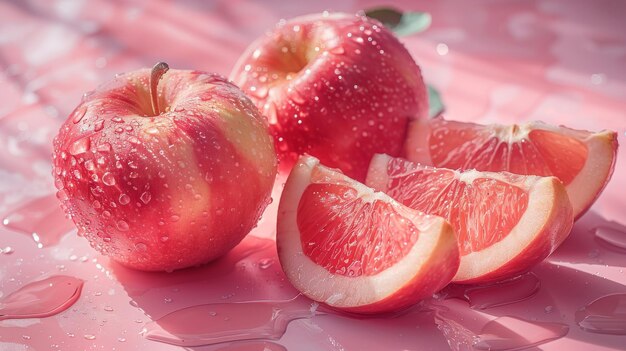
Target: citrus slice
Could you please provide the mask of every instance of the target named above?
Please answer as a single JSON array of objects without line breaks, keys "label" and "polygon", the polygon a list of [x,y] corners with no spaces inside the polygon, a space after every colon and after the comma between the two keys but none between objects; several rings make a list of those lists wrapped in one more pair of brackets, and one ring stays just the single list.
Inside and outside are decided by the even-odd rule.
[{"label": "citrus slice", "polygon": [[460,283],[474,283],[495,281],[521,274],[540,262],[556,249],[569,234],[573,222],[572,211],[565,188],[556,177],[523,176],[504,172],[494,173],[471,170],[463,172],[425,166],[385,155],[377,155],[372,159],[365,184],[376,190],[382,191],[399,202],[413,209],[446,218],[455,229],[461,257],[460,267],[453,281]]},{"label": "citrus slice", "polygon": [[278,253],[282,267],[291,283],[306,296],[334,308],[356,313],[374,313],[389,312],[401,309],[428,297],[448,284],[456,272],[459,264],[458,248],[452,227],[442,218],[424,214],[401,205],[383,193],[377,192],[333,169],[322,166],[316,158],[305,155],[300,158],[292,170],[282,194],[278,210],[277,239]]},{"label": "citrus slice", "polygon": [[616,133],[610,131],[592,132],[572,129],[562,126],[552,126],[539,121],[518,125],[483,125],[445,120],[441,118],[415,120],[411,125],[405,146],[406,157],[411,161],[433,166],[460,170],[475,169],[482,171],[506,171],[518,174],[546,176],[556,176],[565,184],[574,212],[574,217],[578,218],[591,206],[608,182],[613,172],[618,145]]}]

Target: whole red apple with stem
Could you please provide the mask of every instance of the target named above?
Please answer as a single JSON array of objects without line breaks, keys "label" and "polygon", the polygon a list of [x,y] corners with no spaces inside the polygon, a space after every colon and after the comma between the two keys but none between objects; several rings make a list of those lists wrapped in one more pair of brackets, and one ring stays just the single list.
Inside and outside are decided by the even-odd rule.
[{"label": "whole red apple with stem", "polygon": [[340,169],[352,178],[363,180],[372,156],[376,153],[385,153],[397,156],[401,154],[409,120],[426,117],[428,112],[427,93],[420,70],[406,49],[391,32],[379,22],[361,15],[325,14],[300,17],[279,23],[276,28],[251,44],[232,70],[230,78],[246,92],[268,119],[281,160],[290,165],[298,154],[308,153],[320,159],[323,164]]},{"label": "whole red apple with stem", "polygon": [[195,71],[169,70],[166,64],[160,62],[152,70],[144,69],[121,75],[85,96],[79,105],[63,125],[54,141],[54,178],[62,205],[77,226],[79,235],[85,236],[93,247],[124,265],[143,270],[172,270],[208,262],[222,255],[237,244],[255,225],[269,202],[277,165],[275,150],[265,121],[254,105],[237,87],[218,75]]}]

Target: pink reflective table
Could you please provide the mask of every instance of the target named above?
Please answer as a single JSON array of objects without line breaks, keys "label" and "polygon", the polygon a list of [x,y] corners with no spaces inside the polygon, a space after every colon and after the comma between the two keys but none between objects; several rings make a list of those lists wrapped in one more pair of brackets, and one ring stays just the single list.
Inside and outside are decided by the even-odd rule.
[{"label": "pink reflective table", "polygon": [[[242,315],[228,309],[231,303],[264,300],[287,300],[298,295],[281,273],[274,246],[276,200],[256,228],[231,254],[207,266],[171,273],[145,273],[129,270],[96,253],[58,214],[51,174],[51,140],[82,94],[116,74],[166,60],[172,68],[206,70],[226,75],[246,45],[282,18],[326,10],[353,12],[378,4],[371,1],[318,1],[305,3],[270,1],[1,1],[0,5],[0,213],[10,226],[0,226],[0,300],[31,282],[60,274],[84,280],[81,297],[64,312],[48,317],[3,320],[0,303],[0,350],[175,350],[181,347],[146,339],[141,330],[158,327],[167,333],[181,325],[150,322],[188,306],[219,303],[220,312],[205,318],[221,318],[220,324],[244,323]],[[426,32],[402,39],[422,68],[427,81],[439,89],[446,104],[448,118],[468,121],[509,123],[536,119],[588,130],[612,129],[619,132],[619,142],[626,145],[626,3],[603,1],[547,1],[516,2],[406,1],[395,4],[399,8],[431,12],[434,24]],[[399,315],[363,318],[320,313],[291,321],[281,339],[191,348],[201,350],[434,350],[483,348],[508,349],[524,346],[545,350],[626,350],[626,299],[608,298],[611,316],[581,323],[588,329],[603,329],[604,333],[586,331],[576,322],[598,306],[581,309],[598,298],[626,292],[626,248],[626,207],[626,153],[620,152],[613,178],[596,204],[575,225],[570,237],[557,251],[528,275],[500,286],[472,289],[450,288],[436,300]],[[301,297],[289,306],[306,310],[311,302]],[[612,244],[596,238],[597,227],[611,235]],[[252,305],[248,313],[261,317],[267,306]],[[284,175],[279,177],[273,196],[279,198]],[[216,325],[190,317],[189,325]],[[255,334],[255,330],[240,330],[241,335]],[[281,335],[280,329],[263,335]],[[534,347],[531,343],[555,339]]]}]

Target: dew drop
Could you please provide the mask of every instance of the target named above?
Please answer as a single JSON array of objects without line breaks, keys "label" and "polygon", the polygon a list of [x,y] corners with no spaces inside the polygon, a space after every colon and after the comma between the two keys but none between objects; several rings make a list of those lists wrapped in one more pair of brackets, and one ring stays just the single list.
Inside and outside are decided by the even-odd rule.
[{"label": "dew drop", "polygon": [[94,125],[94,131],[96,131],[97,132],[102,130],[104,126],[104,120],[97,120]]},{"label": "dew drop", "polygon": [[102,181],[105,185],[110,186],[114,186],[116,183],[115,176],[111,173],[109,172],[105,172],[102,177]]},{"label": "dew drop", "polygon": [[147,249],[147,245],[145,243],[139,242],[135,244],[135,249],[139,251],[146,251]]},{"label": "dew drop", "polygon": [[89,171],[93,171],[95,169],[95,165],[93,161],[94,160],[86,160],[84,163],[84,167]]},{"label": "dew drop", "polygon": [[127,194],[121,194],[119,198],[119,203],[122,205],[127,205],[129,203],[131,199],[130,198]]},{"label": "dew drop", "polygon": [[151,194],[149,192],[145,192],[141,194],[140,199],[144,204],[148,204],[150,202],[151,198]]},{"label": "dew drop", "polygon": [[71,155],[77,155],[82,154],[88,151],[90,146],[91,141],[89,137],[85,137],[78,140],[73,143],[72,144],[68,150]]},{"label": "dew drop", "polygon": [[269,268],[270,267],[271,267],[274,262],[274,260],[270,258],[264,258],[266,259],[262,259],[258,262],[258,266],[259,268],[264,270]]},{"label": "dew drop", "polygon": [[74,111],[72,118],[73,123],[79,123],[85,115],[87,110],[87,106],[82,105],[81,107]]},{"label": "dew drop", "polygon": [[129,226],[127,222],[123,220],[121,220],[116,223],[117,228],[121,231],[127,231],[129,230]]}]

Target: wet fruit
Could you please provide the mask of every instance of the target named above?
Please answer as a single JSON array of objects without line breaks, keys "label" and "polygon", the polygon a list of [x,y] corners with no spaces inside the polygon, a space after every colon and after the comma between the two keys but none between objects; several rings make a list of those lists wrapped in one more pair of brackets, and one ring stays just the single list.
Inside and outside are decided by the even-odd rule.
[{"label": "wet fruit", "polygon": [[559,246],[569,234],[573,221],[572,210],[565,188],[556,177],[521,176],[505,172],[496,173],[471,170],[463,172],[420,165],[398,158],[393,158],[386,155],[375,155],[369,169],[366,184],[374,189],[384,192],[399,202],[416,210],[446,218],[454,228],[458,241],[461,258],[460,266],[453,281],[460,283],[474,283],[494,281],[519,275],[543,260]]},{"label": "wet fruit", "polygon": [[335,170],[322,166],[316,158],[306,155],[301,157],[294,167],[285,186],[279,206],[277,230],[277,243],[280,262],[288,278],[295,287],[311,299],[322,302],[334,308],[357,313],[372,313],[394,311],[413,304],[424,298],[429,297],[448,283],[458,269],[459,257],[456,240],[451,226],[440,217],[426,215],[401,205],[383,193],[377,192]]},{"label": "wet fruit", "polygon": [[593,132],[553,126],[540,122],[534,122],[518,125],[483,125],[445,120],[441,117],[429,120],[424,119],[412,122],[405,146],[407,158],[412,161],[432,166],[463,170],[472,169],[483,171],[507,171],[518,174],[548,176],[556,176],[565,184],[576,218],[580,217],[595,201],[608,182],[613,172],[618,145],[616,133],[611,131]]},{"label": "wet fruit", "polygon": [[400,155],[410,119],[427,117],[428,111],[427,93],[420,70],[408,52],[395,36],[379,22],[366,17],[337,13],[324,15],[310,15],[279,23],[275,29],[251,44],[232,70],[230,78],[246,92],[268,119],[282,163],[291,166],[299,154],[307,153],[320,159],[323,164],[340,169],[347,175],[358,180],[364,179],[370,159],[377,152]]},{"label": "wet fruit", "polygon": [[121,75],[85,96],[77,108],[62,126],[54,142],[54,175],[59,197],[67,213],[77,226],[79,235],[84,235],[94,248],[127,266],[144,270],[172,270],[199,264],[215,259],[236,245],[255,225],[267,205],[276,172],[276,154],[264,119],[249,99],[236,87],[221,76],[195,71],[170,70],[165,74],[166,66],[156,66],[152,71],[145,69]]}]

